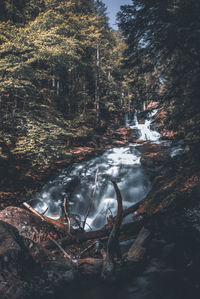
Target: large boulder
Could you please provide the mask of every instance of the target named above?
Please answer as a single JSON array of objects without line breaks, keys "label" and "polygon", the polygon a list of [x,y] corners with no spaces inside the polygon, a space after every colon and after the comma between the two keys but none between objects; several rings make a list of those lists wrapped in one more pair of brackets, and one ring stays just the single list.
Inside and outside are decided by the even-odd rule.
[{"label": "large boulder", "polygon": [[23,239],[19,235],[17,230],[13,227],[7,223],[0,221],[0,298],[3,299],[11,298],[14,299],[23,298],[27,291],[27,279],[29,276],[28,270],[33,268],[33,260],[29,255],[23,242]]},{"label": "large boulder", "polygon": [[30,212],[24,209],[12,206],[10,206],[0,212],[0,220],[1,220],[11,225],[17,229],[20,235],[33,241],[34,242],[39,243],[47,239],[47,238],[49,231],[49,225],[44,221],[40,218],[34,215]]}]

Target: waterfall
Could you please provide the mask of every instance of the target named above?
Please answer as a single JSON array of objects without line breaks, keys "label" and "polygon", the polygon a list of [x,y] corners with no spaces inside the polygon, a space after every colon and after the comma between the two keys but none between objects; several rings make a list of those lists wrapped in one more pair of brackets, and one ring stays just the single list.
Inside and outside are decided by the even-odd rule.
[{"label": "waterfall", "polygon": [[61,172],[56,178],[45,185],[40,193],[33,198],[30,203],[40,214],[48,207],[48,209],[45,215],[52,218],[59,218],[63,213],[63,206],[64,198],[68,198],[68,205],[70,213],[78,215],[83,220],[93,192],[96,170],[99,169],[98,176],[97,187],[94,200],[87,222],[86,228],[98,229],[104,226],[107,221],[107,217],[111,214],[116,215],[117,207],[116,195],[111,181],[116,181],[121,192],[123,200],[123,208],[125,209],[144,198],[151,188],[151,184],[147,175],[146,175],[140,162],[141,155],[134,145],[130,144],[128,146],[107,150],[102,154],[97,157],[93,157],[86,161],[75,163],[71,166]]},{"label": "waterfall", "polygon": [[161,136],[157,131],[151,129],[151,125],[153,116],[157,113],[157,108],[147,115],[147,119],[145,120],[144,124],[139,124],[138,121],[137,116],[137,112],[134,114],[133,125],[129,126],[133,129],[137,129],[139,131],[140,135],[139,140],[150,141],[155,142],[159,141],[159,140]]},{"label": "waterfall", "polygon": [[[145,198],[151,188],[151,183],[140,162],[141,157],[141,153],[136,149],[137,143],[133,143],[123,147],[106,150],[103,154],[91,158],[86,161],[75,163],[63,171],[53,180],[47,183],[40,192],[31,200],[30,204],[40,213],[44,212],[48,208],[45,215],[54,219],[58,218],[64,214],[63,207],[64,198],[68,198],[68,207],[71,214],[78,215],[83,220],[92,196],[96,171],[99,169],[97,187],[95,197],[87,222],[88,227],[92,227],[92,229],[98,229],[104,226],[107,221],[107,217],[111,214],[116,215],[117,207],[116,195],[111,181],[116,181],[121,192],[123,200],[123,208],[125,209],[137,202]],[[159,141],[160,134],[150,128],[153,116],[157,111],[153,110],[143,124],[138,124],[137,113],[135,113],[131,120],[130,114],[125,114],[125,124],[140,131],[140,140],[148,140],[154,142]]]},{"label": "waterfall", "polygon": [[134,114],[133,124],[134,122],[135,126],[138,126],[138,122],[137,113],[136,111]]},{"label": "waterfall", "polygon": [[125,114],[125,118],[124,123],[126,127],[130,125],[129,118],[129,116],[127,112]]}]

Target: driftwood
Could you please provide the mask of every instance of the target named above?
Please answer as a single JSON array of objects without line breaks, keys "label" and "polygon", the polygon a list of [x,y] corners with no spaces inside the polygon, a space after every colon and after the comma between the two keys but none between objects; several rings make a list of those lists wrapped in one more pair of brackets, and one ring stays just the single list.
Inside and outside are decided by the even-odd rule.
[{"label": "driftwood", "polygon": [[[147,243],[150,239],[150,231],[143,227],[138,234],[136,239],[127,253],[120,259],[112,261],[107,259],[107,253],[103,259],[93,258],[87,258],[78,260],[77,264],[78,268],[82,275],[88,275],[93,277],[96,276],[101,276],[105,280],[112,281],[110,280],[120,279],[123,277],[131,275],[137,275],[141,271],[141,267],[144,267],[146,249]],[[106,260],[106,264],[105,263]],[[106,265],[106,269],[105,268]]]},{"label": "driftwood", "polygon": [[122,221],[123,208],[122,203],[122,199],[121,194],[117,185],[115,182],[112,182],[114,186],[116,194],[118,206],[116,219],[108,239],[107,248],[107,255],[105,259],[104,260],[102,272],[102,276],[105,280],[108,277],[112,277],[114,270],[114,257],[117,253],[117,257],[121,257],[120,249],[119,244],[119,240],[120,228]]},{"label": "driftwood", "polygon": [[[115,190],[117,203],[117,213],[116,217],[113,217],[113,227],[106,226],[102,229],[97,231],[86,232],[83,230],[76,231],[70,229],[70,216],[66,207],[66,198],[64,201],[64,208],[66,216],[68,220],[68,236],[60,240],[56,240],[48,235],[49,241],[43,244],[46,249],[54,249],[58,247],[65,257],[74,263],[73,258],[65,251],[64,247],[71,245],[79,245],[84,242],[90,240],[101,240],[105,242],[107,239],[107,249],[102,259],[89,258],[85,259],[79,259],[83,254],[94,246],[96,242],[90,245],[79,253],[77,266],[81,272],[90,275],[101,275],[102,278],[108,280],[113,280],[118,272],[122,271],[125,264],[131,265],[129,264],[135,263],[140,264],[143,259],[145,253],[145,249],[143,245],[144,241],[149,238],[149,231],[143,228],[144,224],[144,219],[142,219],[122,225],[122,218],[133,212],[140,206],[141,202],[134,205],[123,212],[122,199],[121,194],[117,185],[115,182],[112,182]],[[130,238],[140,233],[127,254],[125,258],[121,258],[119,242]],[[66,232],[66,225],[60,222],[44,216],[39,213],[26,203],[24,205],[34,214],[44,221],[51,224],[60,229],[64,229]],[[92,204],[94,200],[95,190],[96,192],[97,176],[98,172],[97,171],[95,181],[95,186],[92,198],[84,220],[85,225]],[[116,260],[115,257],[120,258],[120,260]]]},{"label": "driftwood", "polygon": [[[64,208],[66,216],[68,220],[68,236],[59,240],[55,240],[51,235],[48,235],[49,242],[43,243],[46,249],[54,249],[57,247],[66,258],[71,261],[72,268],[74,264],[76,264],[77,270],[84,275],[95,276],[101,277],[105,280],[111,281],[115,279],[123,273],[125,274],[129,271],[136,273],[143,263],[146,251],[144,243],[148,240],[150,233],[147,229],[144,228],[146,218],[141,218],[136,221],[122,225],[123,217],[135,211],[140,206],[141,202],[134,205],[127,210],[123,211],[122,199],[120,191],[116,183],[112,182],[115,190],[117,203],[117,215],[111,219],[113,219],[113,227],[106,226],[100,230],[90,232],[71,230],[70,227],[70,216],[66,207],[66,198],[64,201]],[[90,257],[81,259],[81,256],[95,246],[97,241],[94,242],[80,252],[77,256],[77,261],[73,260],[74,257],[67,253],[65,247],[71,245],[75,245],[80,246],[80,244],[89,240],[98,240],[107,241],[107,250],[103,252],[103,258],[96,258]],[[66,225],[59,223],[59,221],[53,220],[40,214],[27,204],[25,205],[28,209],[43,220],[54,225],[58,228],[66,229]],[[119,242],[137,236],[137,237],[130,249],[123,257],[121,256]],[[90,207],[94,199],[94,191]],[[97,182],[97,175],[96,173],[95,186]],[[85,222],[86,224],[87,217],[85,217]]]},{"label": "driftwood", "polygon": [[[63,246],[67,246],[82,243],[89,240],[102,239],[108,239],[112,229],[110,228],[104,228],[99,230],[90,232],[81,232],[75,235],[74,236],[73,234],[71,238],[67,237],[63,238],[58,242]],[[121,225],[120,230],[119,240],[122,241],[127,239],[138,234],[138,233],[143,226],[143,219],[139,221],[132,222],[125,224]],[[44,245],[46,249],[54,249],[55,245],[47,241]]]}]

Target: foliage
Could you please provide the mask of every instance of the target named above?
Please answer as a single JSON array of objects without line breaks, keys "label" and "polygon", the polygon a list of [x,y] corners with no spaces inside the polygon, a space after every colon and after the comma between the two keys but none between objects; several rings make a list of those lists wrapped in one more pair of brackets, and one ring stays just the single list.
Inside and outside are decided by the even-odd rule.
[{"label": "foliage", "polygon": [[[118,15],[120,26],[128,46],[126,53],[127,58],[126,67],[128,63],[130,71],[134,73],[132,81],[131,80],[132,88],[138,90],[138,84],[144,90],[139,90],[140,100],[144,101],[143,94],[149,97],[149,91],[156,91],[160,95],[158,91],[162,91],[160,99],[164,100],[176,97],[177,104],[180,112],[192,105],[197,105],[198,101],[199,89],[198,78],[200,74],[200,57],[199,53],[200,33],[200,19],[199,15],[200,9],[200,2],[188,0],[183,1],[177,0],[164,1],[152,0],[134,0],[131,5],[122,7],[121,11]],[[144,83],[146,74],[152,79],[148,84]],[[150,88],[144,89],[149,86]]]},{"label": "foliage", "polygon": [[[96,110],[97,76],[101,109],[118,109],[122,92],[123,78],[119,75],[120,71],[119,67],[121,58],[117,46],[117,41],[114,32],[109,28],[105,5],[101,1],[69,0],[19,1],[4,0],[2,14],[0,14],[0,27],[1,31],[0,40],[1,44],[0,49],[0,92],[2,103],[3,113],[26,107],[31,107],[33,101],[45,104],[49,103],[64,113],[65,117],[71,117],[75,114],[87,113],[88,108]],[[97,46],[100,52],[100,60],[97,68]]]}]

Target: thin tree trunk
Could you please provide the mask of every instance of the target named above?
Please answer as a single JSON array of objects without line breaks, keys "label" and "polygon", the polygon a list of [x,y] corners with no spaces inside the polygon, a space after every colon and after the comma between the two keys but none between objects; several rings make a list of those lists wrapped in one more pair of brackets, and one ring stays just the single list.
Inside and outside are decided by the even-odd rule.
[{"label": "thin tree trunk", "polygon": [[100,59],[100,54],[99,45],[97,45],[96,62],[96,90],[95,94],[96,106],[97,124],[98,126],[100,122],[100,100],[99,93],[100,89],[99,84],[99,75]]}]

